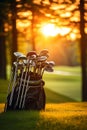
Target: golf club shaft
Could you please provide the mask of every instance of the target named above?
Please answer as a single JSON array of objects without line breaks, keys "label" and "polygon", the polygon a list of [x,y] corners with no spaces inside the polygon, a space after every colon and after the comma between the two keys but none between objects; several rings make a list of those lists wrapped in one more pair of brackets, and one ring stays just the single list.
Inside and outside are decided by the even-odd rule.
[{"label": "golf club shaft", "polygon": [[27,84],[25,90],[23,101],[22,106],[22,110],[24,108],[26,96],[28,88],[30,78],[30,74],[28,77]]},{"label": "golf club shaft", "polygon": [[18,104],[20,94],[21,90],[22,82],[24,74],[24,73],[23,69],[22,72],[20,80],[20,84],[18,88],[18,93],[16,102],[15,107],[15,109]]},{"label": "golf club shaft", "polygon": [[16,66],[14,76],[12,88],[12,90],[9,101],[9,106],[11,106],[13,98],[13,97],[15,86],[16,81],[17,73],[18,66]]}]

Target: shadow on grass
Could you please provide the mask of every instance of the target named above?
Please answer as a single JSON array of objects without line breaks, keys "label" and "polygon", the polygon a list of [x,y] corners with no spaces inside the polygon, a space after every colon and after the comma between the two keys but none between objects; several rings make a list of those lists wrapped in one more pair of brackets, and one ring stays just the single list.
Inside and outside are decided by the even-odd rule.
[{"label": "shadow on grass", "polygon": [[0,114],[0,129],[3,130],[37,130],[36,126],[37,126],[38,121],[40,117],[40,115],[39,111],[7,111],[9,112],[4,112]]},{"label": "shadow on grass", "polygon": [[46,98],[46,103],[60,103],[71,102],[75,102],[77,101],[64,95],[62,95],[58,93],[52,91],[47,88],[45,88]]}]

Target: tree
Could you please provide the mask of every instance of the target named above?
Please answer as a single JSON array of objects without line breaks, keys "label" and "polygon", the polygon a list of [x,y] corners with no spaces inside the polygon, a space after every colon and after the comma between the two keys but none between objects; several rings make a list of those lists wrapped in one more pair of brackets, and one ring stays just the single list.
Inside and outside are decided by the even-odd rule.
[{"label": "tree", "polygon": [[4,31],[3,22],[2,18],[0,18],[0,78],[6,79],[6,52],[5,39],[5,35]]},{"label": "tree", "polygon": [[3,11],[3,8],[7,7],[2,3],[0,3],[0,78],[6,79],[6,48],[5,39],[6,37],[4,29],[4,25],[6,17],[6,13],[3,12],[6,11],[6,10]]},{"label": "tree", "polygon": [[85,28],[86,20],[84,18],[87,10],[85,10],[85,8],[86,0],[80,0],[80,27],[81,39],[80,43],[81,53],[81,59],[82,73],[82,101],[87,101],[87,37],[84,30],[85,30]]},{"label": "tree", "polygon": [[17,16],[16,18],[17,14],[16,9],[16,3],[17,5],[16,0],[14,0],[10,2],[10,7],[12,18],[11,16],[12,26],[12,45],[11,50],[12,48],[12,54],[11,58],[12,60],[12,64],[15,60],[15,57],[13,56],[13,52],[15,52],[19,49],[17,49],[18,44],[17,39],[17,31],[16,22]]}]

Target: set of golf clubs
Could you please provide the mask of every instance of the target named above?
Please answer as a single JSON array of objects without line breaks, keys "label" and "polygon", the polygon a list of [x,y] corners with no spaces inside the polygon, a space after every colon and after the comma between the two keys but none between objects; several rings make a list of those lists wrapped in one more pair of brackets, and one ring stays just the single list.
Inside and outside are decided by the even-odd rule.
[{"label": "set of golf clubs", "polygon": [[31,86],[32,88],[34,84],[35,87],[38,87],[37,83],[40,83],[43,77],[44,71],[51,72],[55,71],[53,69],[53,68],[55,64],[54,61],[47,61],[48,57],[49,57],[48,53],[49,53],[47,49],[43,49],[38,55],[36,52],[37,51],[31,51],[27,53],[27,55],[22,54],[24,53],[18,52],[14,52],[14,56],[16,57],[16,61],[14,63],[13,61],[12,69],[11,73],[10,80],[8,87],[8,92],[7,94],[8,96],[10,92],[9,105],[10,106],[12,106],[14,93],[15,89],[15,88],[18,84],[18,88],[17,92],[18,90],[16,101],[14,107],[14,109],[18,108],[20,109],[24,109],[25,105],[25,101],[27,92]]}]

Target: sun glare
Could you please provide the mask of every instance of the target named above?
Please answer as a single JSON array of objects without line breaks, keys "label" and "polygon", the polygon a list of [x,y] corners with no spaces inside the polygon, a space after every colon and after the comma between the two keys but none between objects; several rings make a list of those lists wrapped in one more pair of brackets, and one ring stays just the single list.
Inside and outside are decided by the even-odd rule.
[{"label": "sun glare", "polygon": [[41,29],[41,32],[46,36],[56,36],[58,34],[59,30],[54,24],[49,24],[51,23],[44,25],[43,25]]},{"label": "sun glare", "polygon": [[71,39],[74,40],[76,39],[76,34],[75,33],[71,33],[70,36]]},{"label": "sun glare", "polygon": [[59,34],[62,36],[67,35],[69,32],[70,34],[71,29],[67,27],[61,27],[60,30]]},{"label": "sun glare", "polygon": [[46,24],[41,27],[41,31],[44,36],[54,36],[59,35],[63,36],[69,33],[71,29],[69,28],[62,27],[58,27],[54,24],[52,24],[48,23],[50,24]]}]

